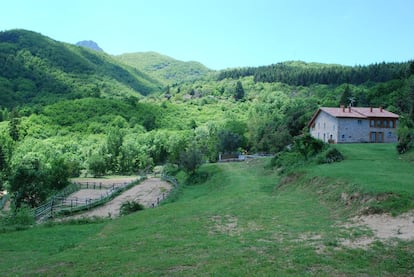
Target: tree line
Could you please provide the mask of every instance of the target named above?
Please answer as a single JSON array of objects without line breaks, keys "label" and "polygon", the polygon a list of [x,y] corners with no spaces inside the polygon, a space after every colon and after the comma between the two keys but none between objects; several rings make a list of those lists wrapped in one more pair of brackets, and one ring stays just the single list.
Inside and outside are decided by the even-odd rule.
[{"label": "tree line", "polygon": [[221,71],[216,79],[221,80],[228,78],[237,79],[249,76],[253,76],[255,82],[270,82],[268,83],[279,82],[296,86],[308,86],[316,84],[339,85],[345,83],[358,85],[370,82],[376,83],[385,82],[395,79],[402,79],[408,77],[410,73],[410,68],[413,62],[397,63],[378,63],[365,66],[350,66],[332,65],[298,62],[284,62],[266,66],[241,68]]}]

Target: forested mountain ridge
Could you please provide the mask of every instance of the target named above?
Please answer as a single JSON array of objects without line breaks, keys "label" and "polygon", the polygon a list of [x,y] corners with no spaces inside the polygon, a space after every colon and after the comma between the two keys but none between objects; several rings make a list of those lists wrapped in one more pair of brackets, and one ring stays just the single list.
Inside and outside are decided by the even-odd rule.
[{"label": "forested mountain ridge", "polygon": [[41,34],[25,30],[0,31],[0,91],[0,105],[4,107],[11,107],[28,103],[46,103],[55,102],[61,99],[71,99],[91,96],[106,95],[114,96],[119,95],[147,95],[160,90],[161,85],[155,80],[138,70],[119,63],[105,53],[100,53],[78,46],[56,41]]},{"label": "forested mountain ridge", "polygon": [[227,78],[237,79],[241,77],[252,76],[254,77],[255,82],[279,82],[297,86],[307,86],[316,84],[339,85],[345,83],[356,85],[364,84],[369,82],[374,83],[386,82],[395,79],[401,79],[406,78],[409,74],[410,62],[398,63],[377,63],[365,66],[347,66],[332,64],[308,63],[300,61],[292,61],[290,62],[283,62],[266,66],[241,68],[237,69],[222,70],[218,76],[218,81]]},{"label": "forested mountain ridge", "polygon": [[154,52],[138,52],[134,53],[128,53],[116,56],[115,57],[117,60],[122,62],[146,73],[159,80],[165,84],[168,85],[196,80],[201,78],[208,77],[214,73],[214,71],[209,69],[200,63],[193,61],[186,62],[177,60],[173,58]]}]

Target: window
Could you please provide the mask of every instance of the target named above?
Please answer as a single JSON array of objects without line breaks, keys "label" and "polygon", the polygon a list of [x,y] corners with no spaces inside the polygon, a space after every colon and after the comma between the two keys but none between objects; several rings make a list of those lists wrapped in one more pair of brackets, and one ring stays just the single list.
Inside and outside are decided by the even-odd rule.
[{"label": "window", "polygon": [[378,128],[383,127],[381,125],[382,121],[378,119],[376,122],[376,126],[374,126]]},{"label": "window", "polygon": [[362,120],[357,120],[357,124],[360,125],[362,125]]},{"label": "window", "polygon": [[392,120],[391,119],[389,127],[391,128],[395,128],[395,122],[396,121]]},{"label": "window", "polygon": [[389,121],[388,120],[384,120],[383,122],[383,126],[384,128],[388,128],[389,126]]},{"label": "window", "polygon": [[370,122],[370,127],[375,127],[375,120],[371,119]]}]

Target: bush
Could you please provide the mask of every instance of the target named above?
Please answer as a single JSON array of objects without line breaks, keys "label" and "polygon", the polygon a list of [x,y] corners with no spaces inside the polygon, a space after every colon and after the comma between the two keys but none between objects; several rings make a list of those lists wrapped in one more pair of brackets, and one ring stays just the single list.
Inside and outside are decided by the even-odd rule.
[{"label": "bush", "polygon": [[10,211],[9,215],[4,218],[4,221],[5,225],[10,226],[16,226],[17,229],[19,229],[19,226],[27,226],[31,225],[35,223],[35,219],[34,216],[32,208],[31,210],[27,205],[23,205],[19,208],[15,209],[11,212]]},{"label": "bush", "polygon": [[343,160],[344,158],[341,152],[335,148],[333,147],[329,147],[328,150],[322,153],[318,156],[317,161],[319,164],[328,163],[339,162]]},{"label": "bush", "polygon": [[127,201],[123,203],[122,204],[120,208],[120,214],[121,216],[130,214],[137,211],[145,209],[143,208],[145,207],[141,204],[135,201]]}]

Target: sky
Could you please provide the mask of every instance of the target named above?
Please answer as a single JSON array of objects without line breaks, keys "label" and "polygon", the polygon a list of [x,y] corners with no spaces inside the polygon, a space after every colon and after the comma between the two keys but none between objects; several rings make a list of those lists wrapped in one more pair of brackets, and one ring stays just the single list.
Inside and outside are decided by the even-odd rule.
[{"label": "sky", "polygon": [[379,62],[404,62],[414,59],[414,0],[408,0],[155,0],[0,0],[0,31],[15,29],[25,29],[37,32],[59,41],[74,43],[83,40],[94,40],[106,52],[113,55],[127,53],[153,51],[184,61],[197,61],[215,70],[238,67],[268,65],[285,61],[299,60],[309,62],[330,63],[348,65],[366,65]]}]

